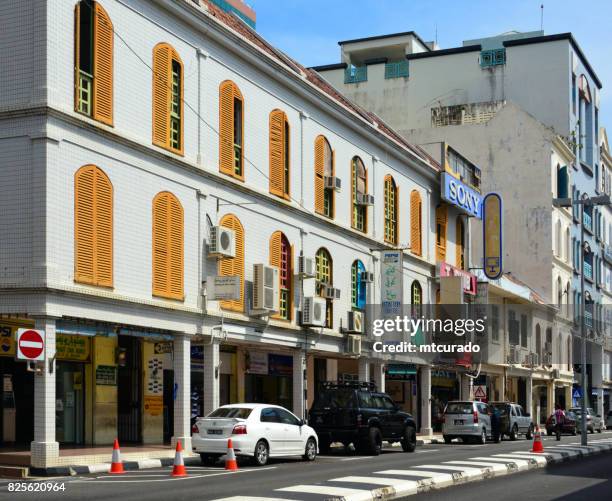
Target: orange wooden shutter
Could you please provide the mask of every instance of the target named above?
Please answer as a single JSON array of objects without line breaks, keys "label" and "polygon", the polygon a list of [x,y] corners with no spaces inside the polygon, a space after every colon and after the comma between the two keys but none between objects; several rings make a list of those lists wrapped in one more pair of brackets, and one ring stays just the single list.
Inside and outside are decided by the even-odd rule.
[{"label": "orange wooden shutter", "polygon": [[220,85],[219,110],[219,166],[220,172],[234,176],[234,84],[229,81],[225,81]]},{"label": "orange wooden shutter", "polygon": [[113,283],[113,199],[112,186],[109,180],[103,172],[96,168],[95,191],[95,195],[96,201],[95,205],[96,211],[95,217],[96,221],[95,227],[96,231],[95,252],[96,260],[96,283],[100,286],[112,287]]},{"label": "orange wooden shutter", "polygon": [[167,245],[169,236],[168,217],[169,208],[166,193],[160,193],[154,198],[153,207],[152,248],[153,246],[152,283],[153,295],[166,297],[169,287],[168,264],[170,258]]},{"label": "orange wooden shutter", "polygon": [[95,199],[94,195],[95,175],[95,166],[86,166],[77,171],[75,178],[75,254],[75,281],[83,283],[94,284],[95,278],[94,267],[95,227]]},{"label": "orange wooden shutter", "polygon": [[108,125],[113,126],[113,25],[105,10],[96,2],[94,9],[93,36],[93,118]]},{"label": "orange wooden shutter", "polygon": [[269,189],[270,193],[279,196],[284,196],[285,138],[285,114],[279,110],[273,110],[270,115],[269,122],[269,181],[270,185]]},{"label": "orange wooden shutter", "polygon": [[[274,266],[280,269],[281,267],[281,249],[282,233],[279,231],[275,231],[272,235],[269,242],[269,262],[271,266]],[[278,318],[281,316],[278,314],[274,314],[272,318]],[[279,271],[279,291],[280,289],[280,285],[281,275]]]},{"label": "orange wooden shutter", "polygon": [[318,136],[315,141],[315,164],[314,169],[315,173],[314,186],[315,211],[320,214],[324,214],[324,174],[325,152],[325,145],[326,141],[323,136]]},{"label": "orange wooden shutter", "polygon": [[169,267],[169,295],[176,299],[184,299],[184,251],[183,247],[184,239],[184,222],[183,209],[176,196],[170,195],[169,206],[169,225],[170,229],[169,234],[169,254],[170,258]]},{"label": "orange wooden shutter", "polygon": [[447,213],[446,206],[438,206],[436,209],[436,224],[439,234],[437,235],[436,250],[436,259],[439,261],[444,261],[446,258],[446,237],[447,217]]},{"label": "orange wooden shutter", "polygon": [[240,276],[240,300],[219,301],[222,308],[239,312],[244,312],[244,230],[239,220],[233,215],[226,215],[221,221],[220,225],[227,228],[234,230],[235,234],[235,258],[224,258],[219,261],[219,275],[226,276]]},{"label": "orange wooden shutter", "polygon": [[80,1],[75,6],[75,14],[74,23],[75,21],[74,32],[75,37],[74,48],[75,52],[74,57],[74,106],[75,111],[78,111],[79,93],[79,79],[80,57]]},{"label": "orange wooden shutter", "polygon": [[461,219],[457,218],[456,221],[456,229],[455,238],[456,246],[455,244],[456,258],[456,267],[463,269],[462,261],[464,256],[464,227]]},{"label": "orange wooden shutter", "polygon": [[171,48],[166,44],[159,44],[154,48],[153,57],[153,144],[165,148],[169,148],[170,110],[170,101],[171,95],[170,91],[171,79]]},{"label": "orange wooden shutter", "polygon": [[418,255],[422,255],[421,224],[421,201],[420,194],[415,190],[411,191],[410,204],[410,215],[411,249],[414,254]]}]

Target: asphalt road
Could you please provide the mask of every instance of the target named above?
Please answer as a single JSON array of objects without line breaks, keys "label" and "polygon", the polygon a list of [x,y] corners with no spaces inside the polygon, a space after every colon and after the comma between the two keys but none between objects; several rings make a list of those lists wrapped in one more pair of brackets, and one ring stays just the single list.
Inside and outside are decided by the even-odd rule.
[{"label": "asphalt road", "polygon": [[[221,464],[215,467],[188,467],[189,476],[185,478],[174,478],[169,476],[171,468],[160,468],[132,471],[122,475],[95,474],[64,478],[31,480],[30,482],[54,482],[63,483],[65,490],[58,492],[8,492],[8,481],[0,481],[0,499],[22,500],[86,500],[90,501],[171,500],[215,500],[236,496],[245,501],[258,497],[287,499],[303,501],[315,500],[322,501],[334,499],[334,496],[313,493],[318,487],[311,488],[309,492],[280,490],[302,485],[341,488],[365,489],[364,479],[372,478],[373,474],[391,470],[417,468],[427,465],[438,465],[443,462],[463,460],[488,461],[492,455],[531,450],[531,441],[520,439],[514,442],[506,441],[499,444],[489,443],[482,445],[454,443],[449,445],[439,444],[419,446],[415,453],[403,453],[399,447],[389,447],[378,457],[363,456],[348,454],[338,450],[329,455],[319,456],[315,462],[306,462],[296,459],[273,460],[265,467],[242,466],[238,472],[226,472]],[[525,472],[510,475],[504,478],[473,483],[474,488],[481,488],[487,484],[495,485],[499,482],[512,482],[500,488],[502,494],[517,499],[514,487],[508,492],[508,485],[525,486],[519,479],[532,474]],[[601,453],[594,461],[608,465],[608,477],[612,469],[612,453]],[[452,486],[445,490],[437,491],[435,495],[454,495],[462,489],[470,490],[471,486]],[[589,439],[612,439],[612,431],[601,434],[589,435]],[[337,480],[348,476],[361,478],[361,484],[343,483],[348,480]],[[563,437],[561,444],[579,443],[579,437]],[[544,437],[544,446],[559,445],[552,437]],[[571,462],[576,464],[591,460],[585,458]],[[411,498],[419,498],[428,494],[420,494]]]}]

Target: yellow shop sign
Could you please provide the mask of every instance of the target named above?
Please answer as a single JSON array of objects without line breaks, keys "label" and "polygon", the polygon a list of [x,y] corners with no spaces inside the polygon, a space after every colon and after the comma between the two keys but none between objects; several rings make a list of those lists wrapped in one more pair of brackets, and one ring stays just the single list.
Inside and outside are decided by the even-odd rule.
[{"label": "yellow shop sign", "polygon": [[56,339],[56,351],[58,360],[86,361],[89,360],[90,350],[90,341],[89,337],[75,335],[57,334]]}]

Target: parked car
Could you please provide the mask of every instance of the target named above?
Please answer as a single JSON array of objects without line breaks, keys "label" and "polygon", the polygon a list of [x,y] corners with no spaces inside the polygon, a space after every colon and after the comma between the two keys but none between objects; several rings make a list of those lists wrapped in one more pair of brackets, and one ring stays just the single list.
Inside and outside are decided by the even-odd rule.
[{"label": "parked car", "polygon": [[513,441],[521,434],[525,434],[527,439],[531,439],[533,435],[534,425],[530,414],[525,412],[521,405],[509,402],[491,402],[490,405],[498,410],[500,414],[500,432],[503,439],[504,435],[508,437]]},{"label": "parked car", "polygon": [[463,442],[472,440],[482,444],[486,443],[487,438],[492,438],[491,413],[492,411],[486,403],[475,401],[452,401],[447,404],[444,412],[443,437],[445,443],[449,444],[455,438],[461,438]]},{"label": "parked car", "polygon": [[347,447],[352,443],[358,451],[375,455],[380,454],[383,440],[391,443],[400,442],[404,452],[413,452],[416,447],[416,424],[411,415],[401,410],[393,401],[389,395],[376,391],[375,384],[362,382],[323,382],[310,410],[309,422],[319,436],[319,448],[322,453],[329,452],[332,442],[341,442]]},{"label": "parked car", "polygon": [[[596,415],[592,408],[587,408],[586,420],[587,432],[594,433],[596,429],[598,433],[602,432],[604,426],[603,421],[601,415]],[[568,410],[576,414],[577,420],[577,426],[579,433],[582,428],[582,409],[579,407],[575,407]]]},{"label": "parked car", "polygon": [[612,429],[612,410],[611,410],[609,411],[608,412],[606,422],[606,428],[608,429]]},{"label": "parked car", "polygon": [[318,437],[313,429],[285,408],[274,405],[249,403],[226,405],[220,407],[204,418],[198,418],[192,430],[192,445],[193,451],[200,454],[203,463],[212,464],[227,452],[228,438],[232,439],[234,451],[237,457],[243,456],[252,457],[256,465],[264,466],[270,457],[302,456],[304,460],[312,461],[316,458],[318,447]]},{"label": "parked car", "polygon": [[[565,414],[565,418],[562,424],[561,429],[561,434],[565,434],[576,435],[577,431],[577,419],[575,414],[568,410]],[[548,417],[545,424],[546,434],[551,436],[556,434],[556,421],[554,413]]]}]

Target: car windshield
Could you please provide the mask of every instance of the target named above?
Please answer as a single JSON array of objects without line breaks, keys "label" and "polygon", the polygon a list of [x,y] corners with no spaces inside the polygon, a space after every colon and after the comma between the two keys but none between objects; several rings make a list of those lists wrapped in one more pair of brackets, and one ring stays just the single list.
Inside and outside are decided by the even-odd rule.
[{"label": "car windshield", "polygon": [[312,409],[335,408],[351,408],[355,407],[355,394],[354,390],[348,389],[336,389],[334,390],[322,391],[314,402]]},{"label": "car windshield", "polygon": [[449,402],[446,409],[446,414],[471,414],[473,411],[473,404],[470,402]]},{"label": "car windshield", "polygon": [[502,416],[506,415],[508,412],[508,407],[506,404],[502,403],[494,403],[493,402],[492,407],[498,410]]},{"label": "car windshield", "polygon": [[205,417],[212,418],[232,418],[247,419],[252,412],[252,408],[230,407],[222,407],[217,409]]}]

